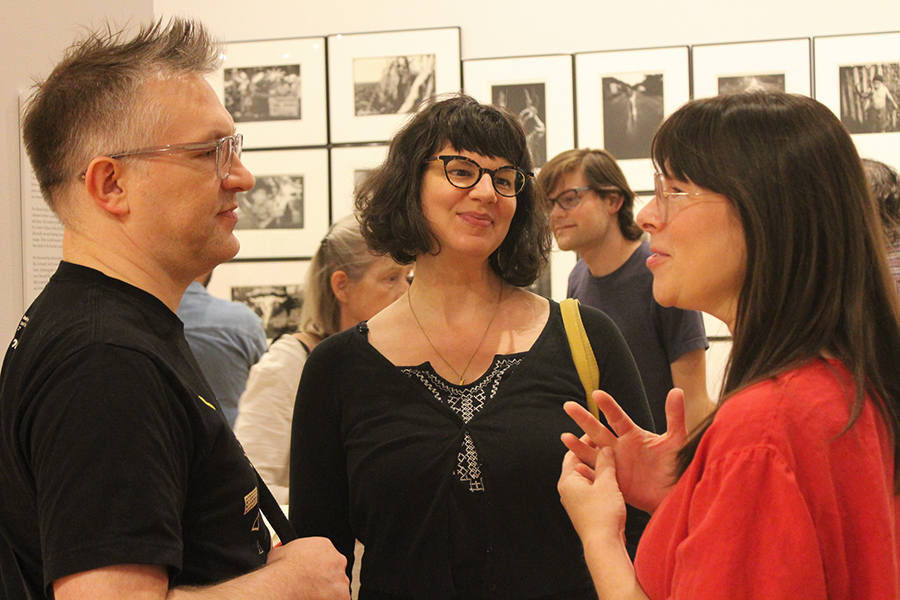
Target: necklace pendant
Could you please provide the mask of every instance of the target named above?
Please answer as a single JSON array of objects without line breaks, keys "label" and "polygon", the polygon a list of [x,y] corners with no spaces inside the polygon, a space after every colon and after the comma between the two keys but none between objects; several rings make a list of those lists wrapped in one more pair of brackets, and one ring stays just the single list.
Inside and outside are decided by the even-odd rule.
[{"label": "necklace pendant", "polygon": [[465,379],[463,378],[461,378],[459,384],[461,386],[463,386],[465,381]]}]

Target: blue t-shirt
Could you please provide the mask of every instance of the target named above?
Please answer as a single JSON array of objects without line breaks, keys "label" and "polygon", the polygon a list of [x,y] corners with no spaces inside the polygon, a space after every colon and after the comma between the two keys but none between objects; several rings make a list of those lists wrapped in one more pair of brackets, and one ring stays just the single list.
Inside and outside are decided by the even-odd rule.
[{"label": "blue t-shirt", "polygon": [[605,276],[593,277],[584,260],[579,260],[569,277],[567,296],[576,298],[583,304],[600,309],[612,319],[621,331],[633,355],[642,379],[657,430],[660,434],[666,430],[665,399],[673,384],[670,365],[686,353],[709,346],[700,312],[663,307],[654,300],[652,290],[653,276],[644,262],[651,254],[648,242],[642,242],[629,259],[617,270]]},{"label": "blue t-shirt", "polygon": [[267,349],[266,337],[260,317],[248,306],[212,296],[201,283],[193,282],[185,292],[178,309],[178,316],[184,324],[184,334],[196,359],[217,397],[228,422],[233,426],[238,412],[238,402],[246,386],[250,369]]}]

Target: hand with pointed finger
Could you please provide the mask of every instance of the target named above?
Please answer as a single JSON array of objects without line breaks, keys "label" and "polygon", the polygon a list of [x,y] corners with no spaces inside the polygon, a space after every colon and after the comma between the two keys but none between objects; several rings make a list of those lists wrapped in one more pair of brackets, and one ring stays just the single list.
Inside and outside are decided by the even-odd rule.
[{"label": "hand with pointed finger", "polygon": [[633,506],[652,514],[668,493],[675,480],[674,472],[676,455],[687,439],[684,416],[684,394],[679,388],[669,391],[666,404],[668,431],[661,436],[642,429],[633,422],[609,394],[598,390],[593,393],[593,398],[609,424],[608,429],[577,402],[567,402],[564,407],[566,411],[586,433],[581,438],[569,433],[563,434],[562,441],[579,461],[572,467],[584,477],[588,477],[586,469],[593,470],[600,448],[610,447],[614,450],[617,482],[625,501]]}]

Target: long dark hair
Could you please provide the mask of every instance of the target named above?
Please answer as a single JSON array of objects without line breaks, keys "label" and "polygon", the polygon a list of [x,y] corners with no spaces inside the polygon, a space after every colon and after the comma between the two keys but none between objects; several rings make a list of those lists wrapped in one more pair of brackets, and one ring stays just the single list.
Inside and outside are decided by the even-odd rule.
[{"label": "long dark hair", "polygon": [[[863,408],[866,392],[878,406],[895,442],[895,486],[900,468],[900,373],[900,302],[888,269],[877,209],[868,189],[858,153],[846,129],[827,107],[807,97],[777,93],[744,93],[693,101],[683,106],[662,125],[652,144],[653,161],[667,175],[691,182],[727,197],[739,215],[746,241],[747,256],[746,275],[738,301],[733,343],[720,404],[739,390],[827,353],[844,362],[855,380],[855,401],[847,428],[854,423]],[[682,473],[693,457],[710,417],[682,450],[680,464]]]},{"label": "long dark hair", "polygon": [[[458,151],[470,151],[490,157],[502,157],[525,172],[531,172],[532,163],[523,129],[517,118],[504,108],[481,104],[466,94],[458,94],[430,105],[413,117],[392,139],[385,162],[368,176],[356,191],[356,206],[363,235],[373,253],[390,254],[399,264],[410,264],[419,255],[440,253],[440,249],[422,212],[421,193],[425,161],[447,143]],[[505,239],[489,258],[490,266],[499,277],[511,285],[524,286],[532,284],[548,261],[551,244],[546,212],[543,208],[543,192],[533,179],[529,179],[524,188],[516,197],[516,210]]]}]

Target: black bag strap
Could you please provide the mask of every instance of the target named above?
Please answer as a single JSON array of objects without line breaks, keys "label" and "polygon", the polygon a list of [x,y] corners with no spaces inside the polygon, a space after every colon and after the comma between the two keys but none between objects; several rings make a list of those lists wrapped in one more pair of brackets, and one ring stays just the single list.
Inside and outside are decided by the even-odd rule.
[{"label": "black bag strap", "polygon": [[288,519],[270,490],[254,467],[254,471],[256,475],[258,484],[258,498],[260,509],[267,520],[277,535],[282,544],[286,544],[296,539],[297,537]]}]

